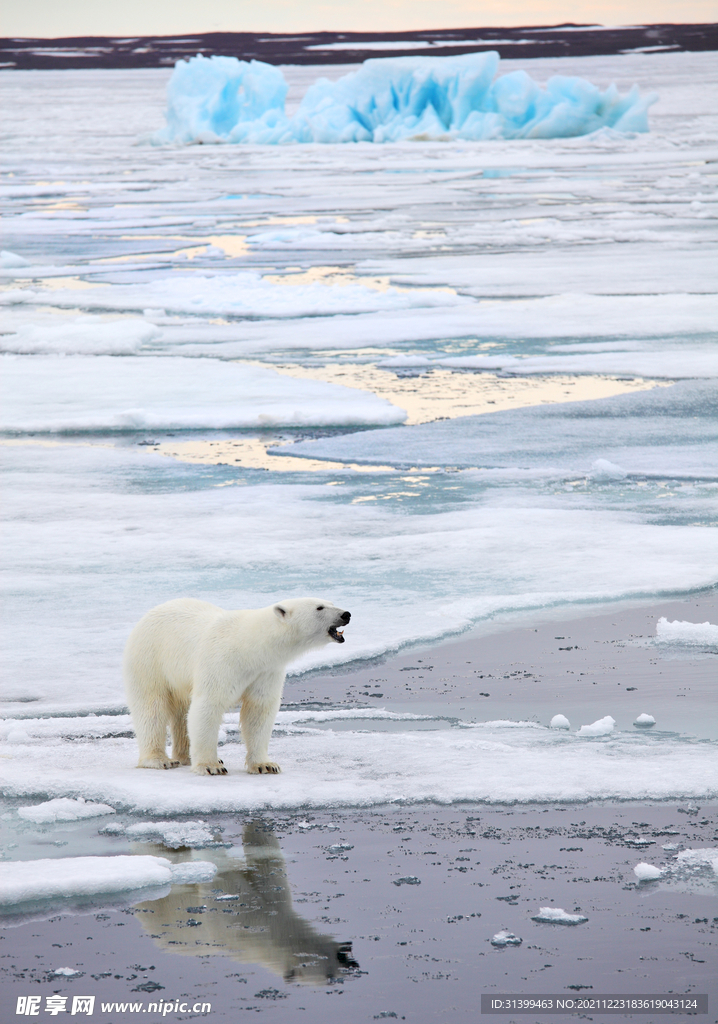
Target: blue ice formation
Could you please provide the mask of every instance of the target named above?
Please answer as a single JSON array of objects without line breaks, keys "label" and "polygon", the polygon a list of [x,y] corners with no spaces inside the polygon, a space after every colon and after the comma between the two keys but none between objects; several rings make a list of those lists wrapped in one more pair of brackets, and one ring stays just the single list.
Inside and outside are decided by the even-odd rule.
[{"label": "blue ice formation", "polygon": [[305,143],[392,142],[403,140],[475,140],[573,137],[608,128],[621,132],[648,132],[647,110],[657,95],[640,96],[637,85],[622,97],[614,84],[603,91],[583,78],[554,76],[542,87],[523,70],[496,77],[501,57],[494,51],[453,57],[404,57],[393,59],[369,59],[357,70],[333,82],[321,77],[308,89],[296,113],[289,119],[284,108],[287,86],[280,69],[258,61],[244,62],[232,57],[197,57],[177,63],[168,87],[167,126],[153,137],[156,142],[219,142],[265,144]]}]

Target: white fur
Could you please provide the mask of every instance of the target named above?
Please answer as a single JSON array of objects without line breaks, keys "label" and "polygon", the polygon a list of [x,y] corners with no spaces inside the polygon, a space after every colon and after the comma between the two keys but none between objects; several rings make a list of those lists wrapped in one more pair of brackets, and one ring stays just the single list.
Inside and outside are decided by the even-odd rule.
[{"label": "white fur", "polygon": [[[267,750],[276,714],[280,705],[287,664],[306,651],[333,641],[328,631],[332,627],[342,628],[350,614],[321,599],[299,598],[256,610],[226,611],[207,602],[191,599],[179,599],[162,604],[146,614],[129,636],[124,655],[124,672],[128,703],[133,719],[140,750],[138,767],[169,768],[188,763],[197,774],[227,774],[217,754],[218,733],[224,712],[240,705],[240,725],[246,749],[246,762],[249,773],[278,772],[280,767],[267,759]],[[172,736],[172,757],[166,754],[166,731],[169,724]]]}]

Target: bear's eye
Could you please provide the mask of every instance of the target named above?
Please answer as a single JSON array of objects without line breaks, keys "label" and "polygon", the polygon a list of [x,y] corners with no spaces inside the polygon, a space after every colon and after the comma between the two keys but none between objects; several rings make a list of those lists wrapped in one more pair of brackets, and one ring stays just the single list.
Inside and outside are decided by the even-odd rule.
[{"label": "bear's eye", "polygon": [[324,610],[324,606],[322,605],[319,606],[318,605],[316,610],[320,611],[323,610]]}]

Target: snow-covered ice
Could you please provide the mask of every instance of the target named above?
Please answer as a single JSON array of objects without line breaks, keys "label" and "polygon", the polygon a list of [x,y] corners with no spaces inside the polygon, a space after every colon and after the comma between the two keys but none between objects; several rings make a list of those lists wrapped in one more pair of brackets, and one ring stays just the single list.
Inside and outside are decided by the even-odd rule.
[{"label": "snow-covered ice", "polygon": [[[16,799],[33,795],[82,797],[151,817],[134,832],[162,837],[171,844],[184,840],[210,842],[206,827],[157,821],[155,816],[325,806],[362,807],[392,803],[482,801],[493,803],[576,801],[608,799],[712,799],[718,795],[714,744],[637,731],[608,733],[589,743],[582,737],[529,722],[456,723],[454,728],[424,719],[422,729],[400,728],[390,731],[372,730],[368,719],[357,716],[358,729],[334,729],[306,723],[291,730],[281,721],[272,740],[272,753],[283,769],[281,776],[258,779],[244,771],[244,748],[229,737],[237,737],[236,715],[230,715],[224,727],[228,736],[221,753],[230,775],[216,779],[194,775],[188,767],[160,773],[136,770],[137,742],[125,734],[84,741],[75,731],[72,742],[62,741],[60,719],[55,740],[45,735],[6,747],[8,754],[2,765],[5,792]],[[113,821],[104,831],[120,835]],[[104,766],[101,778],[95,769],[99,758]],[[25,770],[28,762],[34,765],[32,777]]]},{"label": "snow-covered ice", "polygon": [[468,140],[579,137],[607,127],[619,132],[647,132],[647,108],[658,99],[655,94],[641,95],[637,86],[622,96],[614,84],[604,91],[582,78],[556,75],[542,87],[525,71],[515,71],[496,77],[501,59],[495,51],[452,57],[407,57],[366,60],[361,67],[336,81],[320,78],[308,89],[293,117],[287,117],[284,108],[287,85],[280,70],[257,60],[246,62],[228,56],[198,57],[177,63],[168,86],[167,126],[153,135],[153,142],[226,142],[259,144],[302,143],[394,142],[406,139],[459,139]]},{"label": "snow-covered ice", "polygon": [[145,855],[121,855],[111,856],[59,858],[0,863],[0,905],[16,905],[32,901],[64,897],[96,895],[189,881],[205,881],[212,878],[217,869],[213,863],[201,861],[173,865],[168,859]]},{"label": "snow-covered ice", "polygon": [[555,714],[550,721],[550,728],[560,730],[570,730],[570,721],[562,714]]}]

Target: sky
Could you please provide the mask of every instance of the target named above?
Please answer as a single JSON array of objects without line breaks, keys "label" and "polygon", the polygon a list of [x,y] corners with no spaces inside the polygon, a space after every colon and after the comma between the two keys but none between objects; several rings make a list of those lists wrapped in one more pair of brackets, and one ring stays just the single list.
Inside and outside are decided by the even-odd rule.
[{"label": "sky", "polygon": [[358,31],[383,32],[460,27],[551,25],[565,23],[613,25],[714,22],[718,15],[718,0],[410,0],[261,0],[202,0],[122,0],[4,0],[0,28],[1,37],[34,37],[168,35],[219,31],[295,33],[314,31]]}]

